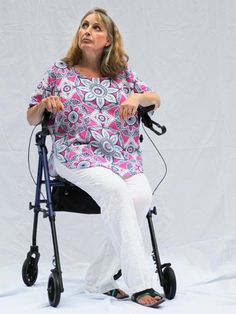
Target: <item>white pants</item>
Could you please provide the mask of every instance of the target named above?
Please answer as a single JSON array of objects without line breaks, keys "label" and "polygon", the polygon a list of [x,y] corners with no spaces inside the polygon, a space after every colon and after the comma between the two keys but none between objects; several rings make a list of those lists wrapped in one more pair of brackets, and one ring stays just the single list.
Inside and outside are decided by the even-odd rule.
[{"label": "white pants", "polygon": [[97,202],[101,209],[101,215],[108,235],[98,255],[91,263],[87,271],[86,280],[87,289],[91,292],[96,292],[103,293],[118,287],[113,277],[121,267],[123,278],[131,293],[137,292],[152,287],[152,282],[153,272],[148,262],[139,225],[144,221],[152,199],[152,194],[150,186],[144,174],[138,174],[126,179],[122,178],[108,169],[103,167],[95,167],[83,169],[69,169],[55,159],[55,167],[58,174],[62,177],[83,189]]}]

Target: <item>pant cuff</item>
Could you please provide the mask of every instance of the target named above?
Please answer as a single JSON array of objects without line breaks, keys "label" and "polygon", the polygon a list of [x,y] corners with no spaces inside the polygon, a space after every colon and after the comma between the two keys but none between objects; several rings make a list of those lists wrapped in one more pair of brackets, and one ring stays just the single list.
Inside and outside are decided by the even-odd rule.
[{"label": "pant cuff", "polygon": [[102,286],[95,286],[87,285],[86,284],[85,289],[91,293],[105,293],[113,289],[119,288],[118,287],[118,286],[115,281],[114,283],[107,284]]}]

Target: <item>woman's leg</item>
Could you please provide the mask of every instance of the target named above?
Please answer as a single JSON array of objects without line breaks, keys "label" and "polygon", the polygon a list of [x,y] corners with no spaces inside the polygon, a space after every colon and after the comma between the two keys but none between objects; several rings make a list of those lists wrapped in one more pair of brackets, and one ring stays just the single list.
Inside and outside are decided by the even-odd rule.
[{"label": "woman's leg", "polygon": [[126,183],[134,204],[138,221],[140,227],[142,227],[146,219],[146,216],[151,205],[152,200],[153,196],[152,195],[152,191],[149,183],[146,177],[143,173],[142,173],[135,175],[126,179],[124,179]]},{"label": "woman's leg", "polygon": [[[128,189],[132,198],[135,207],[138,223],[141,228],[146,220],[146,216],[151,205],[152,200],[153,196],[152,195],[152,191],[149,183],[145,175],[142,173],[133,176],[125,180]],[[137,299],[136,294],[131,297],[137,300],[135,302],[143,305],[150,306],[156,303],[160,304],[164,301],[157,292],[151,293],[145,290],[142,294],[142,291]]]},{"label": "woman's leg", "polygon": [[[130,192],[125,181],[120,177],[108,169],[102,167],[74,170],[68,168],[56,161],[56,169],[59,175],[79,186],[91,195],[101,208],[101,214],[105,225],[110,236],[103,249],[106,253],[103,257],[99,264],[97,262],[97,267],[93,266],[94,270],[90,269],[95,276],[93,280],[93,275],[90,276],[94,291],[103,292],[114,288],[115,284],[113,280],[114,271],[118,266],[120,262],[124,279],[132,293],[152,287],[152,272],[148,264],[141,234],[137,219],[134,203]],[[97,273],[102,273],[102,276],[95,277]]]},{"label": "woman's leg", "polygon": [[[120,268],[121,268],[120,261],[117,257],[112,244],[109,240],[109,235],[105,234],[103,235],[107,238],[104,238],[103,244],[95,260],[91,263],[87,273],[87,282],[89,286],[93,287],[95,282],[106,282],[110,279],[108,274],[111,274],[112,276],[117,273]],[[143,173],[131,177],[124,180],[126,184],[133,201],[135,208],[136,214],[140,228],[146,220],[146,215],[150,206],[152,199],[152,190],[146,177]],[[104,263],[104,255],[109,263]],[[113,288],[117,288],[116,282],[113,282],[114,284]],[[104,273],[108,275],[107,279]],[[99,268],[100,272],[96,271]]]}]

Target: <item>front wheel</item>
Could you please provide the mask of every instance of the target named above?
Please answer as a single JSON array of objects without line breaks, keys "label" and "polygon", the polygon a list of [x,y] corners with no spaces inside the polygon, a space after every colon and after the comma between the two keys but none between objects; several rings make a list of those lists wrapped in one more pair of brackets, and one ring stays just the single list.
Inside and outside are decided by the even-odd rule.
[{"label": "front wheel", "polygon": [[48,296],[49,302],[51,306],[55,307],[59,304],[60,300],[61,293],[60,288],[59,280],[59,276],[57,272],[53,271],[50,275],[48,281],[48,287],[47,292],[48,290]]},{"label": "front wheel", "polygon": [[27,286],[31,286],[36,282],[38,274],[38,262],[36,258],[32,256],[28,257],[27,257],[23,264],[22,269],[22,277],[23,281]]},{"label": "front wheel", "polygon": [[169,266],[165,268],[163,272],[164,281],[164,285],[163,287],[166,298],[170,300],[174,298],[176,293],[176,288],[177,284],[176,283],[176,279],[174,271],[171,267],[169,267]]}]

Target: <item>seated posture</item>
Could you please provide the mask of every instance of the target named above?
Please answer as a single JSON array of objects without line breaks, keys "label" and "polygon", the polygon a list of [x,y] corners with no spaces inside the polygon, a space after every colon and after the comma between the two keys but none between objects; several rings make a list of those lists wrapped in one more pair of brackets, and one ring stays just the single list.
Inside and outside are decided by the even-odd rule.
[{"label": "seated posture", "polygon": [[152,91],[128,66],[128,57],[123,48],[121,36],[117,27],[105,10],[97,8],[86,13],[81,22],[66,56],[61,60],[54,63],[48,70],[32,95],[27,114],[28,122],[32,125],[39,124],[46,109],[50,112],[49,131],[52,137],[52,152],[49,162],[50,175],[58,175],[85,190],[97,203],[101,209],[101,215],[107,235],[106,240],[99,253],[89,266],[86,276],[87,290],[91,292],[104,293],[118,299],[125,298],[129,296],[118,287],[113,275],[121,268],[124,280],[132,295],[130,300],[145,306],[156,307],[165,300],[152,287],[152,270],[149,265],[145,250],[140,227],[150,206],[152,195],[150,186],[143,172],[143,164],[139,141],[139,133],[138,106],[148,106],[154,104],[156,110],[160,105],[159,95]]}]

